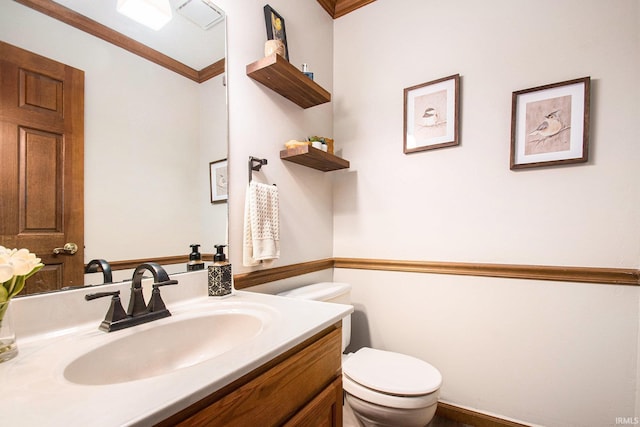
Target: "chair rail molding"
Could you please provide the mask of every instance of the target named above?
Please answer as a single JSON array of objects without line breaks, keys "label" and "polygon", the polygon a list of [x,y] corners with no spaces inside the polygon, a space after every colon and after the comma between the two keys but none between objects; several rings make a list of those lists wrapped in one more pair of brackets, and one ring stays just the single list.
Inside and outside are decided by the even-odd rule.
[{"label": "chair rail molding", "polygon": [[369,259],[353,258],[334,258],[334,268],[341,268],[395,271],[478,276],[504,278],[554,281],[620,285],[640,285],[640,270],[630,269],[583,267],[553,266],[525,265],[448,262],[394,260]]},{"label": "chair rail molding", "polygon": [[240,289],[327,269],[334,268],[392,271],[434,274],[444,274],[518,279],[521,279],[612,285],[619,285],[640,286],[640,270],[635,269],[524,265],[473,263],[425,261],[405,260],[393,260],[337,257],[325,259],[242,273],[234,276],[235,289]]}]

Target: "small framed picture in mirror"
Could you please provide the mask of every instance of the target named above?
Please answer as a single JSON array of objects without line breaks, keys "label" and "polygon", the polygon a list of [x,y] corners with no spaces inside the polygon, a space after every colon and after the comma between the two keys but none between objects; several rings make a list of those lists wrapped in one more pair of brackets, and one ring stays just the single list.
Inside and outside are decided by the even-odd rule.
[{"label": "small framed picture in mirror", "polygon": [[228,199],[228,186],[227,163],[227,159],[211,162],[209,163],[210,169],[210,185],[211,203],[217,203],[226,202]]}]

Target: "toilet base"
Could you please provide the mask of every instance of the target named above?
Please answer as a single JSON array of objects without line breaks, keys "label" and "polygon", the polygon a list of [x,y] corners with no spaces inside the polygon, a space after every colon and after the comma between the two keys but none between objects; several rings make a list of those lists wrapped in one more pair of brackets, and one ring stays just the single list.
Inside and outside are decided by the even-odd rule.
[{"label": "toilet base", "polygon": [[346,392],[345,393],[346,403],[349,405],[355,417],[362,426],[367,427],[424,427],[428,425],[434,416],[437,408],[437,401],[432,405],[424,408],[410,409],[399,409],[376,405],[370,403],[362,400]]}]

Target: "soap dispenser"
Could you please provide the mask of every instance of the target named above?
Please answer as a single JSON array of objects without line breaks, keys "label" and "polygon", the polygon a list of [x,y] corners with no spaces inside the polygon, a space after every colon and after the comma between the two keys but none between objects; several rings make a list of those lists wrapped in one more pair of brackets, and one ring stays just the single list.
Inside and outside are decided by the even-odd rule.
[{"label": "soap dispenser", "polygon": [[199,251],[200,244],[193,244],[189,246],[193,249],[189,256],[189,261],[187,265],[187,271],[191,271],[202,270],[204,269],[204,262],[202,261],[201,254]]},{"label": "soap dispenser", "polygon": [[232,291],[232,270],[231,265],[227,260],[224,251],[224,247],[227,245],[215,245],[216,251],[213,264],[208,267],[208,296],[223,297],[231,295]]}]

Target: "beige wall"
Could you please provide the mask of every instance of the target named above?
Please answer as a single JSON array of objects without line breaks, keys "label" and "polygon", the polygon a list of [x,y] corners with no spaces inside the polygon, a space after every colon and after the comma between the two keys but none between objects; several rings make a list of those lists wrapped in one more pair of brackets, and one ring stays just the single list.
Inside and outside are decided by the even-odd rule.
[{"label": "beige wall", "polygon": [[[640,1],[471,1],[379,0],[334,22],[334,135],[353,167],[334,176],[334,256],[394,259],[633,268],[640,268],[640,143],[640,90],[636,79],[640,72]],[[351,282],[357,311],[353,342],[408,353],[430,361],[443,372],[442,399],[454,404],[527,422],[550,426],[614,426],[616,417],[640,416],[636,395],[638,388],[638,288],[630,287],[348,270],[336,270],[334,280]],[[586,76],[592,77],[590,162],[579,165],[519,171],[509,171],[511,96],[513,91]],[[461,75],[461,146],[407,155],[402,152],[403,88],[457,73]]]}]

